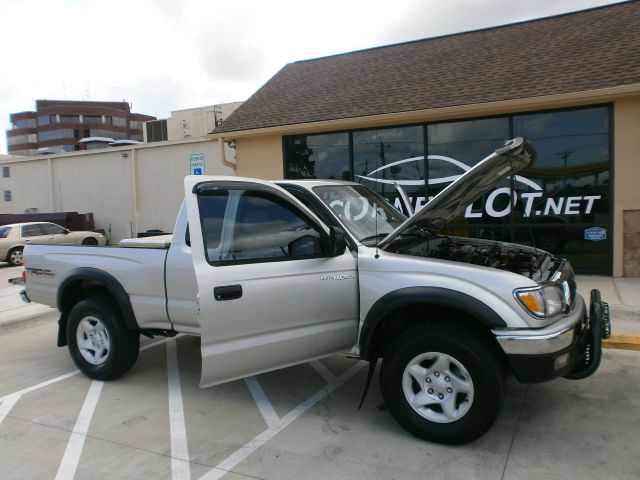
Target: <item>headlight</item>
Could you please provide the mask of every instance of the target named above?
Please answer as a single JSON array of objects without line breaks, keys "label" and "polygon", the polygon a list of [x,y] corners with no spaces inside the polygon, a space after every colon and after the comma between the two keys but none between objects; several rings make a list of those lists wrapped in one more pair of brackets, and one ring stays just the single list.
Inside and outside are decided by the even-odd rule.
[{"label": "headlight", "polygon": [[537,317],[543,318],[552,316],[566,311],[567,303],[563,290],[557,284],[551,284],[534,288],[518,289],[514,291],[515,296],[521,304],[528,312]]}]

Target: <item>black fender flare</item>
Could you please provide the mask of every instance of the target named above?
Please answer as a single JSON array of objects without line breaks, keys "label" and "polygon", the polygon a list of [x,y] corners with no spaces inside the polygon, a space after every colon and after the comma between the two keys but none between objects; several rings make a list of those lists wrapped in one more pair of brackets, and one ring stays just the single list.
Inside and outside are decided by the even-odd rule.
[{"label": "black fender flare", "polygon": [[71,284],[80,281],[90,281],[98,284],[106,288],[113,298],[122,314],[125,324],[129,330],[139,331],[140,329],[134,314],[129,295],[117,279],[108,273],[98,269],[86,267],[79,267],[71,271],[69,275],[61,284],[58,289],[57,298],[57,308],[61,312],[60,327],[62,329],[69,312],[64,309],[63,301],[66,290]]},{"label": "black fender flare", "polygon": [[424,304],[443,306],[458,310],[471,316],[490,328],[499,328],[506,327],[506,322],[492,309],[481,301],[467,294],[450,289],[435,287],[407,287],[388,293],[375,302],[367,314],[362,327],[359,341],[360,353],[361,357],[366,360],[370,360],[378,354],[373,351],[372,344],[378,327],[388,314],[398,309],[406,306]]}]

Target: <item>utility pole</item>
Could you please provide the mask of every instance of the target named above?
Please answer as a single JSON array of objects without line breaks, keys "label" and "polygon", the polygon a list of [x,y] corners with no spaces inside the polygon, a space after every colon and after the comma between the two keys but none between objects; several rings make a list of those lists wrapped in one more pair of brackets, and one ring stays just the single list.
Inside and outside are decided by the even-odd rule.
[{"label": "utility pole", "polygon": [[[389,148],[391,147],[391,143],[385,142],[380,142],[378,146],[380,150],[379,156],[383,167],[386,165],[385,150],[385,148]],[[385,191],[385,183],[382,183],[382,190],[381,194],[384,195]],[[381,178],[386,179],[386,170],[382,168],[383,177]]]}]

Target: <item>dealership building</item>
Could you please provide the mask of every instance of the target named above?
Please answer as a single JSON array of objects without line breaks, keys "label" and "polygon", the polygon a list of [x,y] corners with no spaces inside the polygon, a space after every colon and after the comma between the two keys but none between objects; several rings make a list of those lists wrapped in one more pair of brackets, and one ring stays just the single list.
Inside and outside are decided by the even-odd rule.
[{"label": "dealership building", "polygon": [[[416,209],[507,140],[519,136],[531,139],[538,153],[535,164],[510,177],[472,205],[448,227],[447,233],[536,245],[570,260],[579,273],[640,277],[640,23],[640,2],[632,1],[548,18],[290,63],[283,68],[243,104],[176,112],[175,128],[164,125],[158,142],[91,152],[0,159],[2,167],[0,213],[21,213],[25,210],[94,212],[96,227],[106,229],[112,242],[148,229],[171,231],[183,193],[182,176],[191,172],[265,178],[334,178],[361,182],[398,204],[395,183],[404,187]],[[211,134],[200,134],[194,126],[208,117]]]},{"label": "dealership building", "polygon": [[456,178],[512,137],[530,138],[538,153],[536,163],[508,179],[472,205],[448,229],[448,233],[532,244],[569,259],[579,273],[621,276],[640,276],[640,2],[628,2],[547,18],[291,63],[285,66],[212,133],[213,137],[236,145],[236,175],[271,179],[328,178],[360,181],[398,204],[395,183],[402,185],[417,209]]}]

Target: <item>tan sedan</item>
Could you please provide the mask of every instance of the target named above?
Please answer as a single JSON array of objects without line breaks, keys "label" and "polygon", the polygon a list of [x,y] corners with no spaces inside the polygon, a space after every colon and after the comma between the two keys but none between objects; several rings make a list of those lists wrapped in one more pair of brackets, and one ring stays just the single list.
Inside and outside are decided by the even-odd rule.
[{"label": "tan sedan", "polygon": [[4,260],[12,265],[20,265],[22,260],[22,252],[25,245],[30,244],[84,245],[93,246],[104,246],[107,242],[106,237],[100,233],[88,231],[71,231],[56,224],[45,222],[27,222],[0,226],[0,261]]}]

